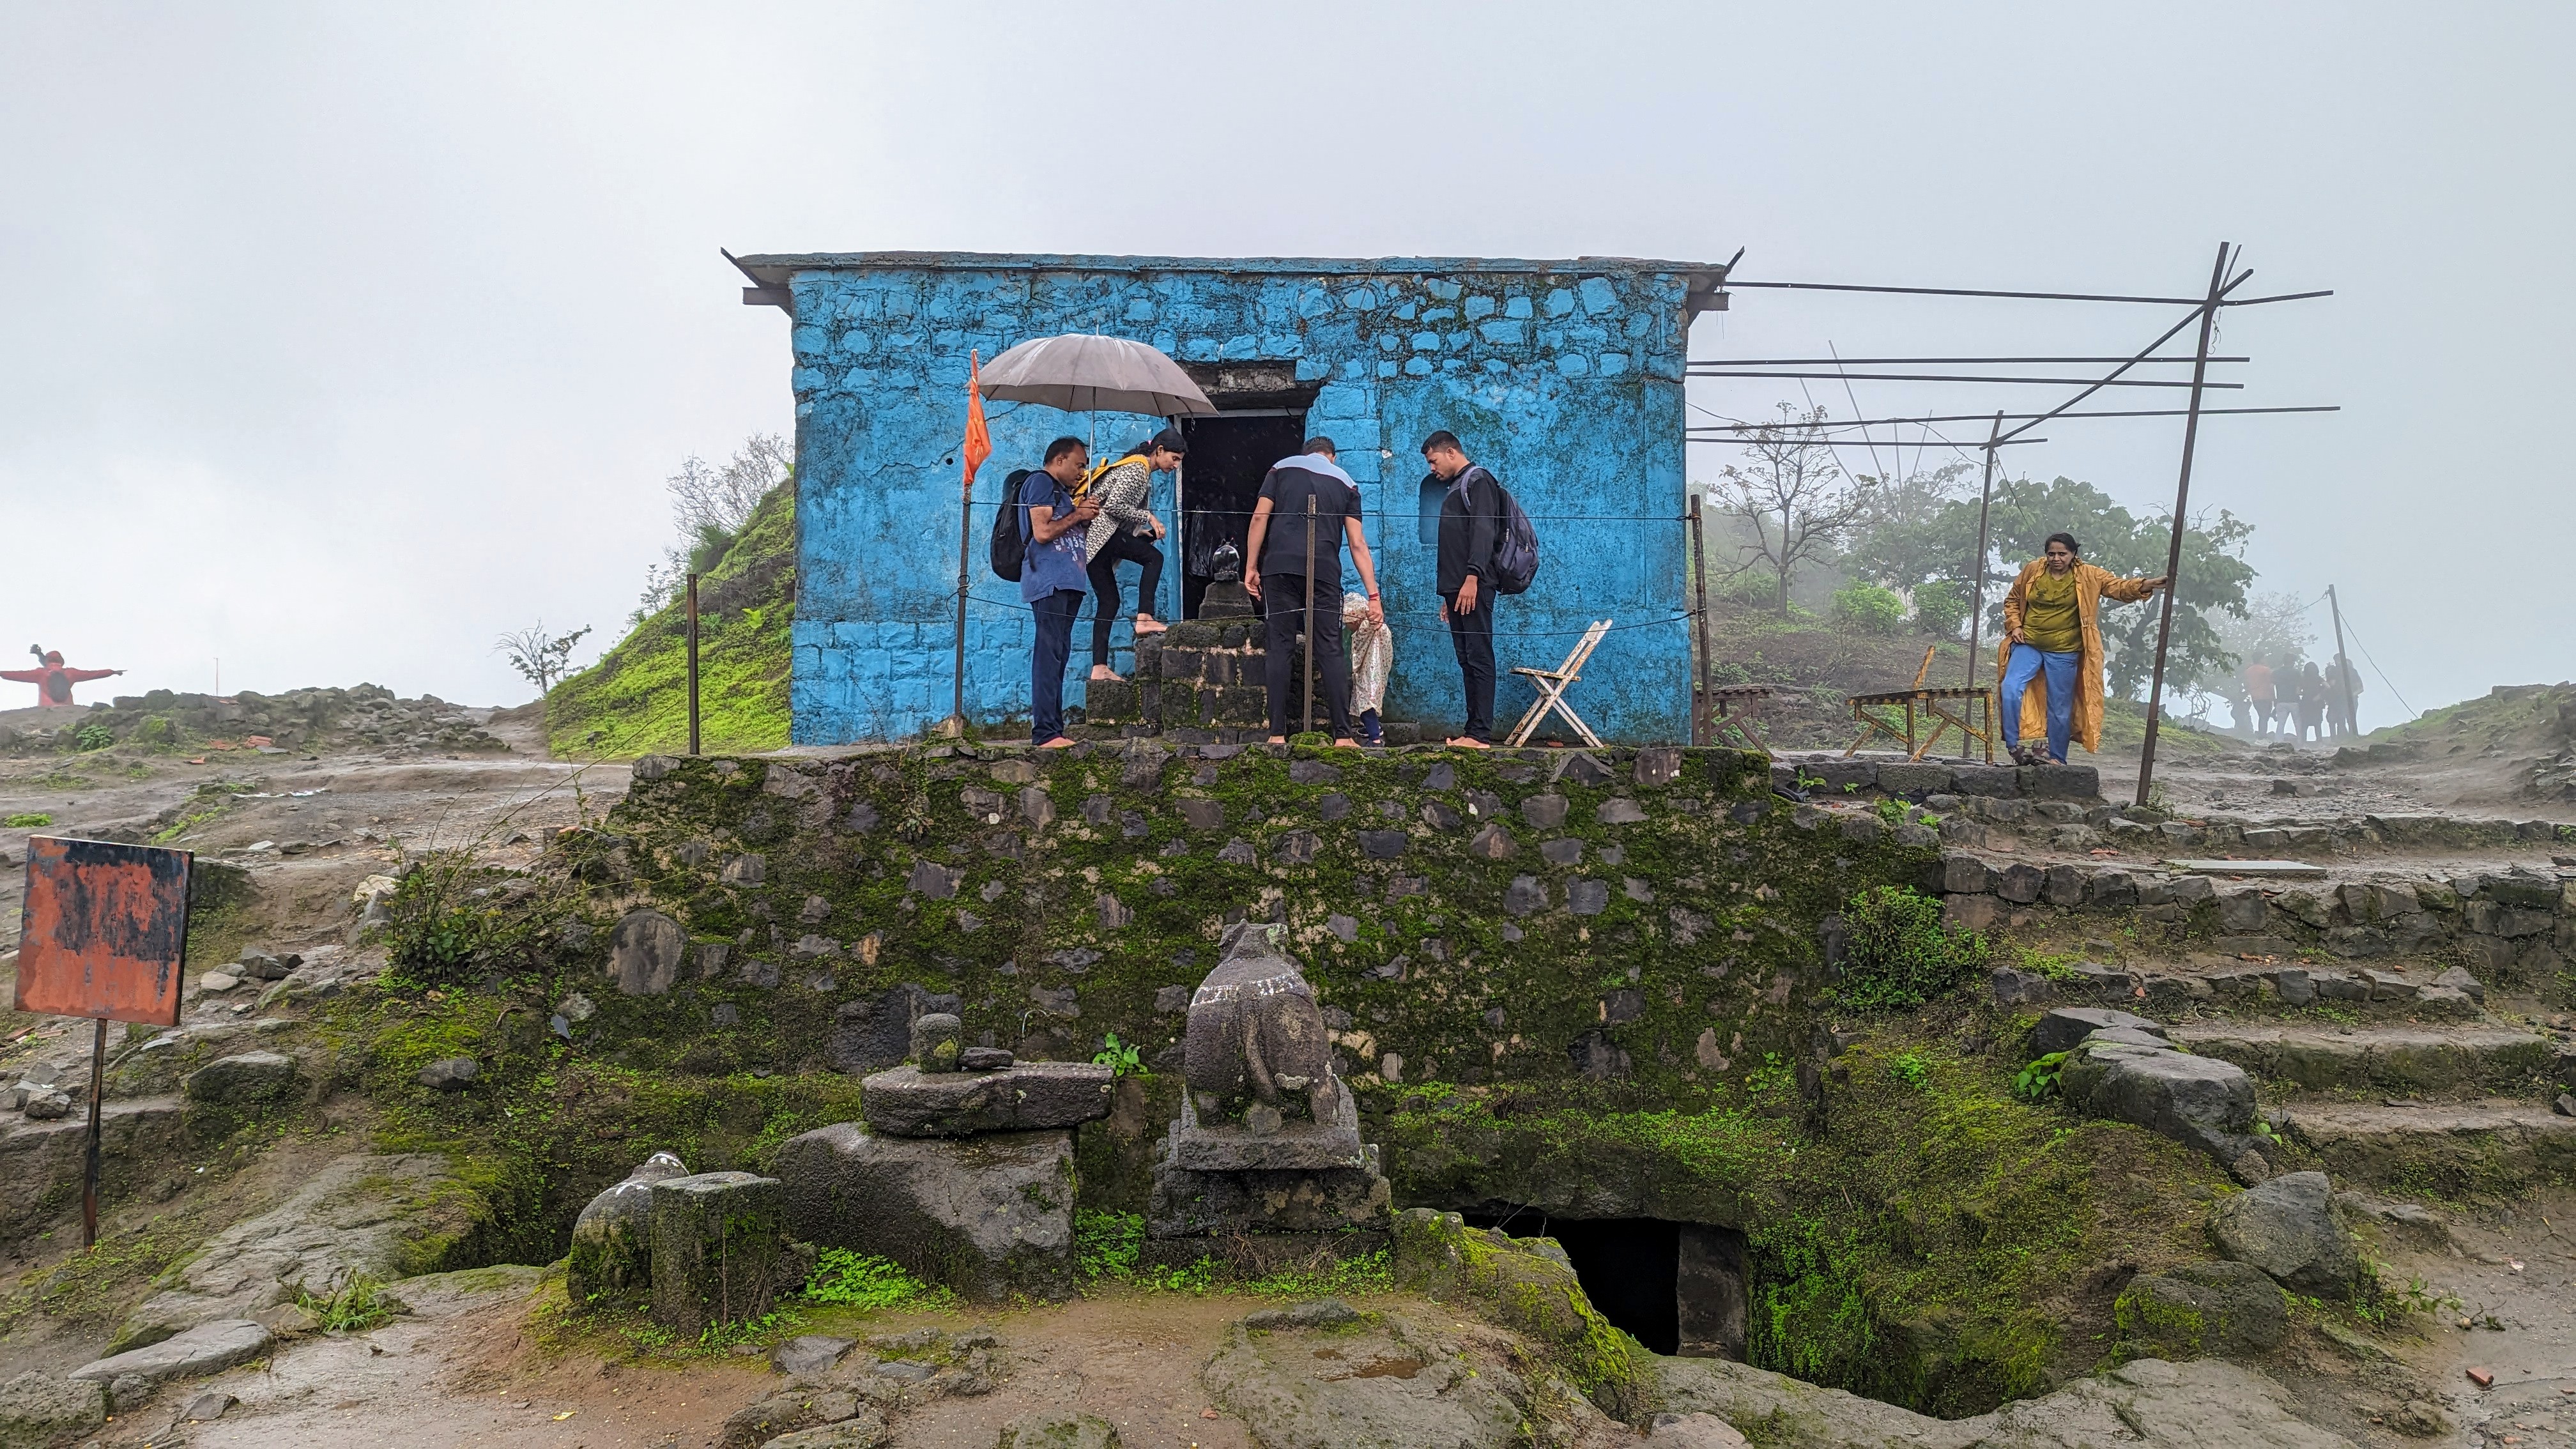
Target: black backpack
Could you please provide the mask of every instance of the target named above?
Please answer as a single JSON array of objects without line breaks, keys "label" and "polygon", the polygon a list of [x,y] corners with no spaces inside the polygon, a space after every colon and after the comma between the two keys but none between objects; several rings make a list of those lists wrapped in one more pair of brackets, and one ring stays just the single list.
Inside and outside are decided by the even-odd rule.
[{"label": "black backpack", "polygon": [[992,572],[1003,580],[1017,582],[1021,579],[1026,555],[1027,543],[1022,526],[1026,511],[1020,504],[1020,495],[1026,480],[1035,469],[1017,469],[1009,473],[1005,482],[1005,497],[997,511],[990,535],[989,559]]},{"label": "black backpack", "polygon": [[[1469,472],[1484,471],[1501,499],[1503,513],[1490,566],[1491,583],[1498,594],[1517,595],[1529,589],[1540,562],[1539,547],[1531,521],[1512,494],[1488,471],[1477,467]],[[1469,474],[1463,471],[1456,485],[1463,493]]]}]

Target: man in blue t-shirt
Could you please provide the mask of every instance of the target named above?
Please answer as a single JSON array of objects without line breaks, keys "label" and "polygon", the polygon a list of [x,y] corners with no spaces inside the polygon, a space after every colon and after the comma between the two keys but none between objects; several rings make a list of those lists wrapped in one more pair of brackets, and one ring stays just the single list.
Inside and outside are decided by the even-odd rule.
[{"label": "man in blue t-shirt", "polygon": [[1043,748],[1062,748],[1074,742],[1063,734],[1062,699],[1072,631],[1088,589],[1086,527],[1098,512],[1098,501],[1088,496],[1076,504],[1071,492],[1088,474],[1088,451],[1082,440],[1067,435],[1048,444],[1042,469],[1026,476],[1019,499],[1022,536],[1027,547],[1020,580],[1021,599],[1031,606],[1036,620],[1032,664],[1032,742]]},{"label": "man in blue t-shirt", "polygon": [[1289,684],[1297,662],[1294,644],[1301,631],[1307,635],[1335,745],[1357,748],[1349,716],[1348,663],[1342,648],[1340,549],[1347,537],[1374,622],[1383,623],[1383,609],[1363,528],[1356,484],[1337,464],[1332,440],[1319,436],[1306,441],[1304,454],[1275,464],[1260,487],[1249,528],[1245,587],[1264,604],[1267,677],[1272,743],[1284,743],[1292,727],[1288,714]]}]

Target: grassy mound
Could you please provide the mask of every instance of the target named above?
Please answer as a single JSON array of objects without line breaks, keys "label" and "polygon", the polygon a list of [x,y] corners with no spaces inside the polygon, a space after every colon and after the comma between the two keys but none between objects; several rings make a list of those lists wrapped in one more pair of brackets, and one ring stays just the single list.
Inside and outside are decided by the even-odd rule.
[{"label": "grassy mound", "polygon": [[[700,688],[702,748],[712,751],[753,751],[780,748],[789,741],[789,688],[796,547],[793,481],[770,492],[716,566],[700,579]],[[686,750],[686,605],[680,599],[652,615],[587,670],[557,685],[545,702],[548,745],[559,755],[617,757]]]}]

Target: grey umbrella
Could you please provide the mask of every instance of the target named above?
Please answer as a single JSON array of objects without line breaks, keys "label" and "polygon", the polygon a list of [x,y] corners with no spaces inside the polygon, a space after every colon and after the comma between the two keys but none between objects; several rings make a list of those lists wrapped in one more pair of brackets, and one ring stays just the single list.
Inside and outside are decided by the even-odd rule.
[{"label": "grey umbrella", "polygon": [[1135,413],[1153,416],[1214,415],[1218,410],[1175,361],[1149,345],[1116,338],[1077,334],[1037,338],[1008,349],[982,368],[982,393],[988,398],[1041,404],[1066,411]]}]

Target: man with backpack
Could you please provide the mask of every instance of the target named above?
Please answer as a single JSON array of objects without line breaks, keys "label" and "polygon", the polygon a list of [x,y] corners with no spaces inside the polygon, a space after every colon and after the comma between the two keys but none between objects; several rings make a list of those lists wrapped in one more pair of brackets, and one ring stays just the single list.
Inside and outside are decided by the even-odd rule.
[{"label": "man with backpack", "polygon": [[[1478,749],[1491,748],[1496,676],[1494,645],[1494,600],[1498,594],[1526,588],[1537,559],[1526,521],[1490,472],[1470,462],[1455,434],[1441,429],[1424,440],[1421,450],[1433,478],[1447,486],[1438,522],[1436,587],[1464,681],[1466,720],[1462,733],[1445,741],[1451,746]],[[1498,553],[1508,543],[1527,552],[1526,569],[1498,569]]]},{"label": "man with backpack", "polygon": [[1302,455],[1278,462],[1263,479],[1249,526],[1245,588],[1264,605],[1271,743],[1284,743],[1294,728],[1288,716],[1289,684],[1298,662],[1294,641],[1303,632],[1321,684],[1321,696],[1335,746],[1357,747],[1350,720],[1348,666],[1342,647],[1340,548],[1347,537],[1366,598],[1368,617],[1382,624],[1383,610],[1363,529],[1357,485],[1338,465],[1332,440],[1319,436],[1307,440]]},{"label": "man with backpack", "polygon": [[1076,502],[1072,492],[1087,476],[1088,454],[1082,439],[1066,436],[1049,443],[1041,470],[1027,474],[1016,497],[1017,532],[1023,551],[1017,572],[1022,600],[1031,606],[1035,619],[1035,641],[1032,653],[1032,739],[1041,748],[1062,748],[1074,743],[1062,733],[1062,696],[1072,633],[1088,588],[1086,528],[1100,510],[1096,495]]}]

